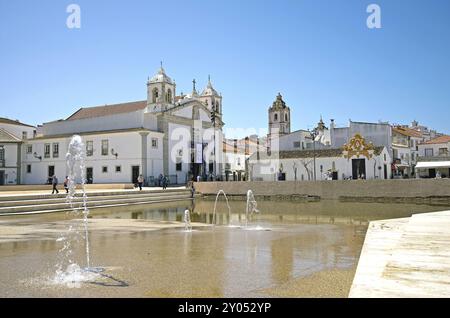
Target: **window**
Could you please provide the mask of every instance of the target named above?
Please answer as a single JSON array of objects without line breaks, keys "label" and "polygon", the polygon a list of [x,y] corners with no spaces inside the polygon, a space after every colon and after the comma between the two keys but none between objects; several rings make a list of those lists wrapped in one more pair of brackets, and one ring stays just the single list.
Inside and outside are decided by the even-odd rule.
[{"label": "window", "polygon": [[384,161],[388,160],[387,159],[386,154],[384,154]]},{"label": "window", "polygon": [[285,114],[285,121],[288,121],[288,116],[289,115]]},{"label": "window", "polygon": [[439,148],[439,156],[447,156],[448,154],[448,149],[446,148]]},{"label": "window", "polygon": [[171,89],[168,89],[166,100],[166,102],[171,103],[172,103],[172,93]]},{"label": "window", "polygon": [[277,121],[278,119],[278,114],[274,114],[274,121]]},{"label": "window", "polygon": [[5,151],[3,146],[0,146],[0,166],[3,167],[5,166]]},{"label": "window", "polygon": [[237,160],[237,165],[240,166],[241,164],[241,160],[240,159],[242,158],[238,157]]},{"label": "window", "polygon": [[31,173],[31,166],[29,163],[26,168],[26,172],[29,173]]},{"label": "window", "polygon": [[299,142],[301,141],[295,141],[297,142],[293,142],[293,147],[296,148],[300,148],[301,143]]},{"label": "window", "polygon": [[433,155],[433,149],[431,148],[426,148],[425,151],[425,156],[428,157],[432,157]]},{"label": "window", "polygon": [[152,138],[151,142],[152,144],[152,148],[158,148],[158,139],[156,138]]},{"label": "window", "polygon": [[59,143],[53,143],[53,158],[58,158],[59,156]]},{"label": "window", "polygon": [[117,173],[121,173],[121,166],[116,166],[115,169],[116,174]]},{"label": "window", "polygon": [[157,88],[154,88],[152,91],[152,102],[155,103],[156,103],[158,98],[159,92]]},{"label": "window", "polygon": [[45,144],[44,147],[44,157],[46,158],[50,158],[50,144]]},{"label": "window", "polygon": [[22,133],[22,139],[25,140],[27,139],[27,133],[28,132],[24,131]]},{"label": "window", "polygon": [[229,163],[225,163],[225,168],[226,170],[230,170],[231,168],[231,164]]},{"label": "window", "polygon": [[181,158],[178,157],[176,163],[176,171],[182,171],[182,162]]},{"label": "window", "polygon": [[108,155],[109,145],[108,140],[102,140],[102,143],[101,154],[104,156]]},{"label": "window", "polygon": [[86,156],[93,156],[93,150],[94,152],[93,145],[93,141],[86,141]]},{"label": "window", "polygon": [[102,173],[108,173],[108,167],[106,166],[102,166]]},{"label": "window", "polygon": [[32,145],[27,145],[27,149],[26,147],[27,151],[26,149],[27,154],[31,154],[32,152]]}]

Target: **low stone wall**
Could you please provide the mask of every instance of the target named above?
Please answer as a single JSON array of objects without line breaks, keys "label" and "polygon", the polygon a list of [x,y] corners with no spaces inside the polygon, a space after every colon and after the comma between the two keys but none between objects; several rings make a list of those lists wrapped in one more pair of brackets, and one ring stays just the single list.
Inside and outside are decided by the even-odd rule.
[{"label": "low stone wall", "polygon": [[450,195],[450,179],[395,179],[391,180],[359,180],[325,181],[292,181],[270,182],[199,182],[193,183],[197,192],[208,195],[215,194],[222,189],[229,195],[245,195],[250,188],[256,196],[275,196],[280,195],[287,196],[291,195],[310,196],[317,196],[323,199],[336,199],[355,200],[373,198],[416,198],[423,198],[438,197],[445,202]]}]

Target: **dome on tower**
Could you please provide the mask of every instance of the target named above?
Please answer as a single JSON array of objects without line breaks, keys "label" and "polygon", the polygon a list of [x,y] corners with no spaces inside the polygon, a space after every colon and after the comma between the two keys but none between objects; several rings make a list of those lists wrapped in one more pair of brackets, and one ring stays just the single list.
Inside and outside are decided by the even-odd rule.
[{"label": "dome on tower", "polygon": [[166,74],[164,69],[161,64],[161,66],[157,74],[152,77],[149,81],[151,83],[167,83],[172,84],[172,79],[168,76]]},{"label": "dome on tower", "polygon": [[215,89],[213,87],[209,76],[208,78],[208,82],[207,86],[203,91],[201,95],[204,96],[219,96],[219,95]]}]

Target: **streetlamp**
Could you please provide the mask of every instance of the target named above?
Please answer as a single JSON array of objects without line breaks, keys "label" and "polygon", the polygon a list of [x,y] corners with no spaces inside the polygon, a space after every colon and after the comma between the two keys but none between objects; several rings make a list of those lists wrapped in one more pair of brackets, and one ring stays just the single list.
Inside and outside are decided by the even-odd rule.
[{"label": "streetlamp", "polygon": [[216,137],[215,139],[216,131],[216,118],[217,114],[216,112],[216,108],[213,103],[212,107],[211,116],[211,121],[213,125],[213,141],[214,145],[213,152],[214,156],[212,157],[214,158],[213,165],[213,173],[215,178],[216,176]]}]

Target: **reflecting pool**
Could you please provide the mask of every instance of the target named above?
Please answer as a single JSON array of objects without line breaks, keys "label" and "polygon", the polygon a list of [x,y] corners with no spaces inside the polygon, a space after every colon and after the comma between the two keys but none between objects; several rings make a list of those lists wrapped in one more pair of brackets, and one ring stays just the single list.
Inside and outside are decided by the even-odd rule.
[{"label": "reflecting pool", "polygon": [[[135,206],[92,210],[89,227],[91,258],[91,265],[101,267],[105,270],[78,284],[53,284],[51,278],[54,274],[59,246],[57,240],[61,232],[71,221],[66,214],[54,214],[7,217],[0,217],[0,297],[254,297],[346,297],[350,288],[368,224],[372,220],[407,217],[415,213],[449,210],[449,207],[407,204],[359,203],[343,203],[327,200],[313,203],[258,201],[259,213],[254,214],[249,224],[261,226],[271,231],[246,231],[239,227],[245,224],[246,201],[230,201],[231,215],[223,199],[218,201],[215,220],[216,226],[212,226],[214,201],[196,200],[194,204],[190,201],[165,204]],[[189,209],[193,232],[185,232],[185,210]],[[84,255],[80,250],[76,252],[82,259]]]}]

